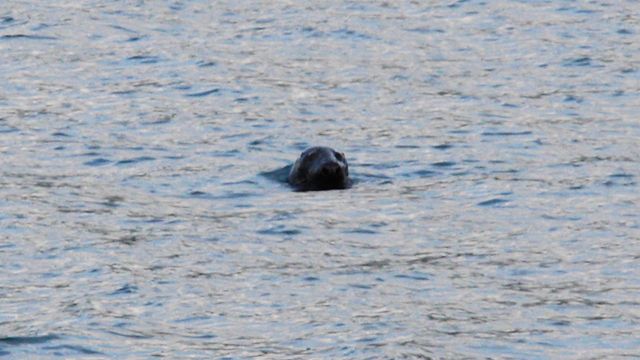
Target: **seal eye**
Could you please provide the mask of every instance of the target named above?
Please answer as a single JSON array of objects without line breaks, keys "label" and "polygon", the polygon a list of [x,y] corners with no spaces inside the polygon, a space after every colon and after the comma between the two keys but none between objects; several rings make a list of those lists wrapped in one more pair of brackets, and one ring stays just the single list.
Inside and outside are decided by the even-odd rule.
[{"label": "seal eye", "polygon": [[305,161],[311,161],[317,157],[317,152],[308,152],[303,154],[303,157]]},{"label": "seal eye", "polygon": [[337,152],[334,152],[334,156],[340,161],[344,161],[344,157],[341,153]]}]

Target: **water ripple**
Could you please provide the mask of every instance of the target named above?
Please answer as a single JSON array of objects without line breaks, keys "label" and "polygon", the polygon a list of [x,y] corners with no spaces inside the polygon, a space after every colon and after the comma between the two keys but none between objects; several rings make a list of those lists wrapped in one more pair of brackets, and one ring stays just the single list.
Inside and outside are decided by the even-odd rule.
[{"label": "water ripple", "polygon": [[[91,3],[12,1],[0,17],[0,273],[0,357],[15,358],[357,358],[621,358],[638,354],[638,235],[640,110],[636,6],[632,1],[604,7],[602,2],[505,1],[393,2],[126,2],[96,0]],[[346,191],[294,192],[285,182],[292,163],[306,147],[325,144],[345,152],[354,186]]]}]

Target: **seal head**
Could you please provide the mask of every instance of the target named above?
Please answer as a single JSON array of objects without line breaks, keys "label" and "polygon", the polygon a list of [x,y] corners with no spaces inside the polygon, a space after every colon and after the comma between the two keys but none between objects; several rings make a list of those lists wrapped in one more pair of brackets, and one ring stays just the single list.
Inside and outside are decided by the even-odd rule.
[{"label": "seal head", "polygon": [[350,183],[348,175],[348,166],[347,161],[343,153],[338,152],[328,147],[322,147],[318,146],[309,148],[302,153],[291,168],[288,178],[288,182],[298,190],[305,191],[320,190],[343,189],[349,187]]}]

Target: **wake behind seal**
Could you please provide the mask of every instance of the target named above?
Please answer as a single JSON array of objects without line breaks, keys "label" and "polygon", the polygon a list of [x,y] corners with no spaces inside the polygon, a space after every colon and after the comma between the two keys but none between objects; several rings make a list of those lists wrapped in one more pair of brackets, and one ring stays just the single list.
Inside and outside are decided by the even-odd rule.
[{"label": "wake behind seal", "polygon": [[329,147],[319,146],[306,149],[300,156],[292,166],[288,176],[288,183],[298,191],[316,191],[321,190],[344,189],[348,188],[351,183],[349,178],[348,165],[346,158],[343,153],[338,152]]}]

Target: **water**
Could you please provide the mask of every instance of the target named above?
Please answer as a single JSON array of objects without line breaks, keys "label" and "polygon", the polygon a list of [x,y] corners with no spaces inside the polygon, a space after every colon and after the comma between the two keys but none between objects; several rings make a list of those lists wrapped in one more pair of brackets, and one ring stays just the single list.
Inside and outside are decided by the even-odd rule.
[{"label": "water", "polygon": [[[123,1],[7,1],[0,4],[0,356],[11,358],[470,358],[567,359],[640,357],[640,222],[639,213],[640,139],[640,5],[635,1],[569,1],[327,2],[308,4],[291,2]],[[306,146],[326,144],[346,153],[356,185],[350,190],[297,193],[266,174],[291,163]]]}]

